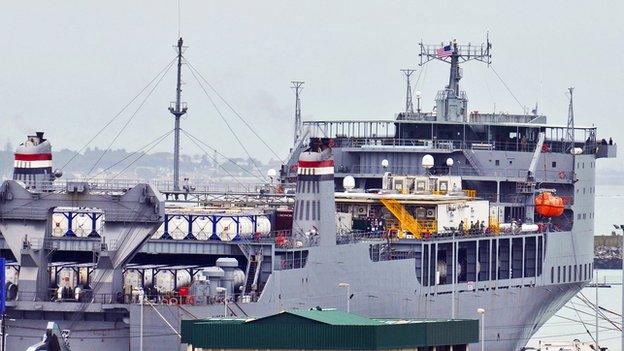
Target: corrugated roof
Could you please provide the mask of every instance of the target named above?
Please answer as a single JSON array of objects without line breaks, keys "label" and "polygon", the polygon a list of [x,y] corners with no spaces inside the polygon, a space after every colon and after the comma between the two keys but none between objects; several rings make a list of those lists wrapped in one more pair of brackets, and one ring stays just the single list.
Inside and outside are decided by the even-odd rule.
[{"label": "corrugated roof", "polygon": [[291,310],[262,318],[249,320],[216,318],[200,320],[183,320],[181,324],[181,341],[197,348],[219,349],[320,350],[379,350],[412,349],[419,347],[426,347],[470,344],[478,341],[479,325],[478,320],[428,320],[406,319],[372,319],[335,310]]}]

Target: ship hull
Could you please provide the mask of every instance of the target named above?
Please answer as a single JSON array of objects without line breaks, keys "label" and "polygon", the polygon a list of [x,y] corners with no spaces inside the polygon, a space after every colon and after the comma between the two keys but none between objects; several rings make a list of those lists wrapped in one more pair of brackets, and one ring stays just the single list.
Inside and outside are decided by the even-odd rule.
[{"label": "ship hull", "polygon": [[[305,268],[273,271],[258,302],[229,305],[230,313],[239,317],[268,315],[285,309],[321,307],[347,309],[347,297],[345,289],[337,287],[340,282],[348,282],[351,286],[350,312],[373,317],[410,318],[440,318],[447,319],[452,317],[451,297],[456,296],[456,318],[477,319],[477,308],[485,308],[486,350],[519,350],[548,319],[582,288],[586,281],[561,284],[543,284],[550,281],[549,273],[532,279],[522,278],[472,283],[460,283],[455,286],[456,293],[452,294],[451,285],[421,286],[415,273],[416,259],[389,260],[376,262],[370,259],[369,242],[311,249]],[[19,301],[12,308],[23,313],[14,321],[10,322],[8,342],[10,349],[24,349],[37,341],[37,331],[43,330],[46,320],[57,320],[62,328],[71,329],[70,342],[72,350],[135,350],[139,348],[140,323],[140,306],[116,304],[106,305],[90,304],[88,311],[93,313],[77,322],[71,320],[73,310],[78,310],[81,304]],[[179,330],[180,320],[220,316],[224,315],[224,305],[215,304],[206,306],[148,305],[143,308],[144,348],[151,350],[168,350],[181,349],[180,339],[168,324]],[[569,232],[552,235],[550,247],[563,247],[561,241],[569,241],[572,236]],[[126,321],[107,322],[107,315],[122,310],[130,312]]]}]

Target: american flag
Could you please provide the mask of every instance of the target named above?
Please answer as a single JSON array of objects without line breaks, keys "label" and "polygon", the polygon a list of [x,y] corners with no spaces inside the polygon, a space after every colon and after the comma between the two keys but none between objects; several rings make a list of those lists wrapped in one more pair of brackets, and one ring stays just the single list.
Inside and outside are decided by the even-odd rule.
[{"label": "american flag", "polygon": [[436,49],[436,54],[438,58],[444,58],[452,56],[453,52],[452,46],[450,45],[446,45],[448,46],[444,46],[441,48]]}]

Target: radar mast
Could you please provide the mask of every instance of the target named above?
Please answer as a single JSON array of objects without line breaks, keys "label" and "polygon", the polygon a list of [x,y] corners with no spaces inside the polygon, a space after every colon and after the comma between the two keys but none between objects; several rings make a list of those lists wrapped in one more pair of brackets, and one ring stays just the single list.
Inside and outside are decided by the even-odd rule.
[{"label": "radar mast", "polygon": [[480,61],[490,66],[491,60],[491,55],[490,50],[492,46],[487,35],[486,42],[479,45],[473,45],[469,43],[466,45],[459,45],[455,39],[447,44],[442,43],[438,45],[424,44],[420,41],[420,61],[419,66],[422,66],[431,61],[436,60],[442,61],[450,64],[449,84],[445,89],[439,92],[436,98],[436,105],[437,119],[457,121],[466,121],[467,113],[467,98],[465,92],[459,90],[459,82],[462,77],[462,71],[459,64],[473,60]]}]

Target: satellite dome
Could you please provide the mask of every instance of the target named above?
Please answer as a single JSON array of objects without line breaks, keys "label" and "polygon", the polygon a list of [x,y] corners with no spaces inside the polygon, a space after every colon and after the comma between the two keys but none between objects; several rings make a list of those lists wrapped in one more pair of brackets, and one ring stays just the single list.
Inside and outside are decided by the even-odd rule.
[{"label": "satellite dome", "polygon": [[351,190],[355,188],[355,180],[353,176],[347,175],[343,180],[343,187],[347,190]]},{"label": "satellite dome", "polygon": [[422,159],[422,165],[424,168],[429,169],[433,167],[434,165],[434,159],[432,155],[426,154],[428,155],[424,155]]},{"label": "satellite dome", "polygon": [[446,164],[448,167],[452,167],[454,163],[454,160],[451,158],[447,158],[446,163]]},{"label": "satellite dome", "polygon": [[387,159],[383,159],[381,163],[381,164],[383,168],[387,168],[389,165],[389,161]]},{"label": "satellite dome", "polygon": [[275,169],[269,169],[267,172],[267,176],[270,178],[275,178],[277,174],[277,173]]}]

